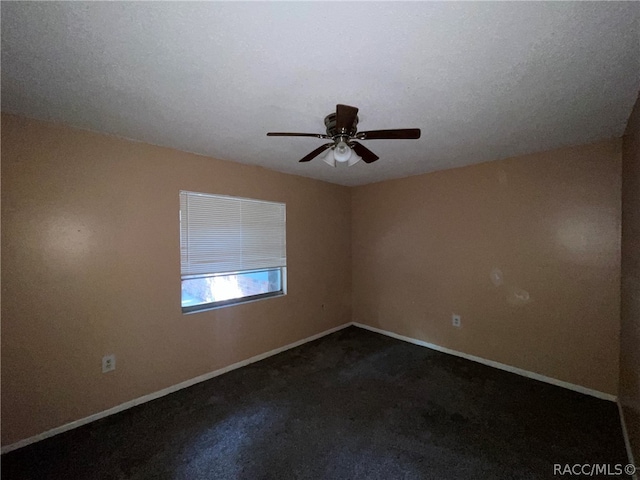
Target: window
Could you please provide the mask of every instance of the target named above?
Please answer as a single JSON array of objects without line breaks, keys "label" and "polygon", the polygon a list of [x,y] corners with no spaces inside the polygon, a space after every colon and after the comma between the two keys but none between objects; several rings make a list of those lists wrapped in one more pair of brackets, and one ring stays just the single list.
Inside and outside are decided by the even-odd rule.
[{"label": "window", "polygon": [[232,197],[180,191],[180,237],[182,292],[182,312],[186,313],[245,302],[284,294],[286,282],[286,204]]}]

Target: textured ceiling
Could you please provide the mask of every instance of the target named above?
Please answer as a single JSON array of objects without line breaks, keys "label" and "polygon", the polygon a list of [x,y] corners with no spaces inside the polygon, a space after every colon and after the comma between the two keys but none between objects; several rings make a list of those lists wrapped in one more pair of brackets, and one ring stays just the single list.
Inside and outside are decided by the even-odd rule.
[{"label": "textured ceiling", "polygon": [[[458,3],[343,3],[286,3],[7,2],[1,2],[2,39],[2,110],[231,160],[347,185],[357,185],[603,139],[622,134],[640,85],[640,2]],[[423,129],[421,140],[372,140],[364,143],[382,158],[374,164],[358,164],[350,168],[331,168],[319,159],[303,165],[296,161],[325,141],[312,138],[267,138],[266,131],[324,132],[323,119],[338,102],[360,107],[360,130],[415,127]]]}]

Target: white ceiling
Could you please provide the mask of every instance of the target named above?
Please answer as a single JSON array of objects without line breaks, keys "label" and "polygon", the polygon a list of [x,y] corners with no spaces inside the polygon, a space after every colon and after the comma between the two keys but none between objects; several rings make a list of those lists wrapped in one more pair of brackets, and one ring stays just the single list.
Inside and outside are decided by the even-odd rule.
[{"label": "white ceiling", "polygon": [[[640,87],[640,2],[556,3],[409,3],[331,2],[176,3],[1,2],[2,39],[2,110],[235,161],[347,185],[357,185],[570,145],[581,144],[621,135]],[[421,140],[372,140],[364,143],[381,157],[378,163],[333,169],[319,159],[302,165],[296,161],[325,141],[319,139],[266,137],[266,131],[324,132],[323,119],[339,102],[360,107],[360,130],[395,128],[422,128]]]}]

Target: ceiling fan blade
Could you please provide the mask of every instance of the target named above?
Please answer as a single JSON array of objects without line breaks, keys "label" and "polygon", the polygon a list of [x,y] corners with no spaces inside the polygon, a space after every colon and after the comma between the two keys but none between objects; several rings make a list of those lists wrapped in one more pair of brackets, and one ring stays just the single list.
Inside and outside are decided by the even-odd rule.
[{"label": "ceiling fan blade", "polygon": [[377,130],[361,132],[357,133],[356,137],[361,140],[380,139],[419,139],[421,134],[420,129],[394,129],[390,130]]},{"label": "ceiling fan blade", "polygon": [[358,112],[358,108],[346,105],[338,104],[336,107],[336,131],[340,133],[344,133],[349,134],[353,127]]},{"label": "ceiling fan blade", "polygon": [[374,153],[363,145],[357,142],[351,142],[350,145],[358,156],[362,158],[364,162],[369,163],[373,163],[380,158]]},{"label": "ceiling fan blade", "polygon": [[327,149],[334,145],[334,143],[330,142],[319,147],[298,161],[300,162],[307,162],[318,156],[321,153]]},{"label": "ceiling fan blade", "polygon": [[305,133],[300,133],[278,132],[269,132],[268,131],[267,136],[283,136],[306,137],[312,137],[326,139],[332,138],[325,134]]}]

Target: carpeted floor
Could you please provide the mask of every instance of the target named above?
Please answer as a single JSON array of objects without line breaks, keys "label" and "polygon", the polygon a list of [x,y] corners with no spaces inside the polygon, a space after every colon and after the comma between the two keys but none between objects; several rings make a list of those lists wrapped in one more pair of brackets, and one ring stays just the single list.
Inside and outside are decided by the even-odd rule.
[{"label": "carpeted floor", "polygon": [[350,327],[329,336],[132,409],[2,456],[2,479],[112,480],[117,479],[386,479],[555,479],[554,464],[627,464],[617,405],[356,328]]}]

